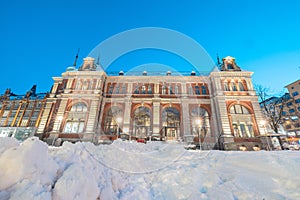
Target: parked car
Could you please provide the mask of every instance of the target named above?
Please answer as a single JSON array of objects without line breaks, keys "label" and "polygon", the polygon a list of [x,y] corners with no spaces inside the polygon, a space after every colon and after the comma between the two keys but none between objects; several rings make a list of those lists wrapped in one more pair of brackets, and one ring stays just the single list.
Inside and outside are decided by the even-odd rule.
[{"label": "parked car", "polygon": [[300,150],[300,145],[298,144],[291,144],[285,143],[282,145],[284,150]]}]

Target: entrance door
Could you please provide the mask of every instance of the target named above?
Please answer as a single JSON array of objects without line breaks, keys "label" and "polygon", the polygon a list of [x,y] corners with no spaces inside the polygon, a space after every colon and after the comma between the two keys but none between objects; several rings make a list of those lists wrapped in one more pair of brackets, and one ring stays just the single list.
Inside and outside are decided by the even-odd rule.
[{"label": "entrance door", "polygon": [[165,127],[165,132],[166,140],[177,140],[177,128],[175,127]]},{"label": "entrance door", "polygon": [[145,126],[140,126],[136,125],[134,131],[135,129],[135,131],[134,135],[138,138],[146,138],[148,134],[148,131],[149,127]]}]

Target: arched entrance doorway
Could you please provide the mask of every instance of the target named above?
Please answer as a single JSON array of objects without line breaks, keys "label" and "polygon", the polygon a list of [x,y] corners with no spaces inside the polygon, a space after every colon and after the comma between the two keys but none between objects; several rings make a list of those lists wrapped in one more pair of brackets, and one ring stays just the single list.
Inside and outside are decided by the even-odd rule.
[{"label": "arched entrance doorway", "polygon": [[151,116],[150,109],[146,107],[142,106],[136,109],[133,114],[133,132],[132,136],[136,137],[137,138],[146,138],[150,136],[151,130]]},{"label": "arched entrance doorway", "polygon": [[107,111],[105,117],[104,125],[103,129],[105,134],[110,135],[116,135],[118,136],[122,131],[122,129],[123,113],[122,109],[116,106],[111,106]]},{"label": "arched entrance doorway", "polygon": [[167,140],[177,140],[180,135],[180,113],[176,108],[172,107],[167,107],[169,108],[165,108],[162,113],[162,136]]},{"label": "arched entrance doorway", "polygon": [[203,108],[199,107],[197,107],[192,110],[191,115],[192,134],[199,139],[204,140],[204,138],[208,135],[210,135],[210,124],[209,115],[207,111]]}]

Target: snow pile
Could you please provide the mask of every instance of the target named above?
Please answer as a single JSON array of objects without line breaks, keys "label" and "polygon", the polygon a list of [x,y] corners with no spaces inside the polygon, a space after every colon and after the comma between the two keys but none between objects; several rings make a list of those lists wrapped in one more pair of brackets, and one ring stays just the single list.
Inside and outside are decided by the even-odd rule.
[{"label": "snow pile", "polygon": [[52,199],[56,200],[81,199],[122,199],[126,200],[133,199],[261,199],[300,199],[299,189],[300,185],[297,175],[300,159],[299,152],[295,151],[252,152],[190,151],[184,149],[184,145],[173,143],[151,142],[146,144],[117,140],[111,145],[104,145],[96,146],[90,143],[79,143],[73,144],[65,142],[62,147],[50,147],[35,138],[31,138],[20,144],[17,142],[1,138],[0,170],[0,199]]},{"label": "snow pile", "polygon": [[[12,197],[17,197],[21,194],[28,199],[34,198],[37,199],[43,199],[51,197],[51,193],[50,191],[58,169],[58,165],[54,161],[48,154],[48,147],[45,143],[41,142],[38,138],[33,137],[28,139],[19,145],[18,143],[14,142],[9,145],[5,145],[6,148],[0,157],[0,178],[1,176],[0,185],[0,191],[5,190],[12,191]],[[35,193],[31,193],[30,191],[35,191]]]}]

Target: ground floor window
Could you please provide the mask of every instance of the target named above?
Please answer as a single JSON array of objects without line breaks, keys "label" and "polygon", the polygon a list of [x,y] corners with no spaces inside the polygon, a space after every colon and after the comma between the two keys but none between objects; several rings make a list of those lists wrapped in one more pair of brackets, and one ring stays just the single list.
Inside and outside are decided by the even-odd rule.
[{"label": "ground floor window", "polygon": [[232,127],[234,137],[253,137],[255,136],[253,128],[253,121],[252,116],[249,110],[245,106],[238,104],[234,105],[230,108],[230,116],[232,123],[231,125]]},{"label": "ground floor window", "polygon": [[208,112],[203,108],[199,107],[197,107],[193,109],[191,113],[191,118],[192,134],[196,137],[204,138],[210,130],[210,124]]},{"label": "ground floor window", "polygon": [[66,123],[64,132],[67,133],[82,133],[84,129],[84,121],[67,121]]}]

